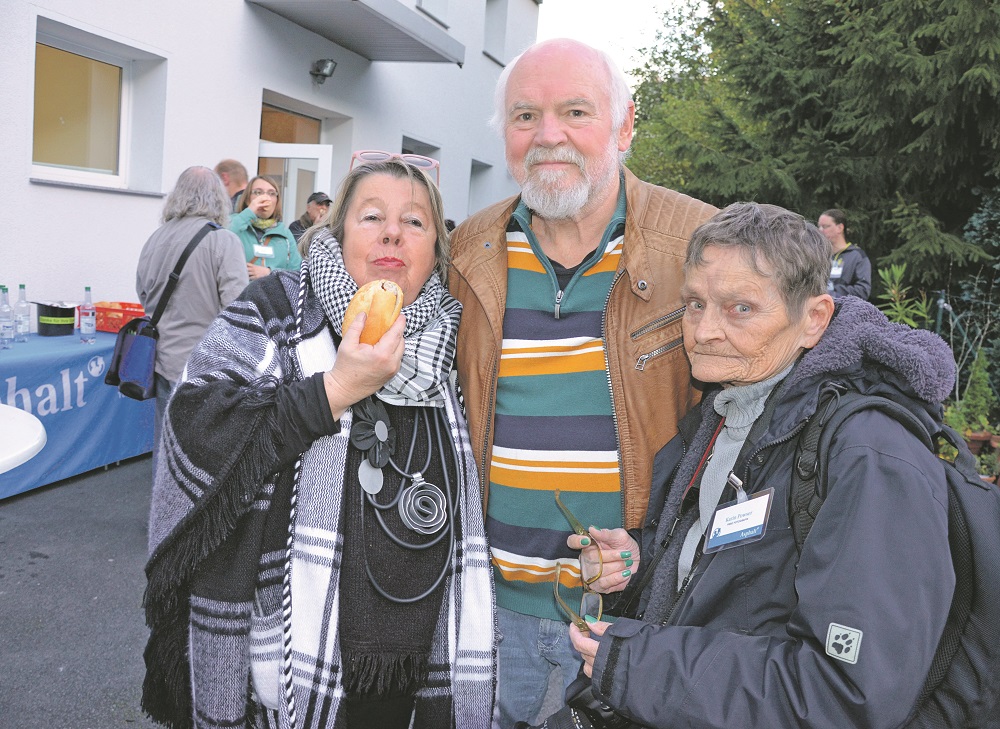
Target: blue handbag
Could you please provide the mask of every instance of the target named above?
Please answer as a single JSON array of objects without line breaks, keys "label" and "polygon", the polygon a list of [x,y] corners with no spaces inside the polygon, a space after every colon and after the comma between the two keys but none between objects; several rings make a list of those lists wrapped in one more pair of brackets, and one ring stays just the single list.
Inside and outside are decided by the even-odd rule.
[{"label": "blue handbag", "polygon": [[112,359],[105,377],[105,383],[118,388],[121,394],[136,400],[146,400],[156,396],[155,375],[156,347],[159,335],[156,325],[162,315],[177,284],[182,269],[193,250],[209,232],[220,227],[214,223],[206,223],[197,233],[182,253],[166,284],[152,317],[147,316],[132,319],[119,331]]},{"label": "blue handbag", "polygon": [[130,320],[119,332],[111,364],[105,378],[106,384],[117,386],[121,393],[135,400],[146,400],[155,396],[155,374],[156,344],[160,335],[148,316]]}]

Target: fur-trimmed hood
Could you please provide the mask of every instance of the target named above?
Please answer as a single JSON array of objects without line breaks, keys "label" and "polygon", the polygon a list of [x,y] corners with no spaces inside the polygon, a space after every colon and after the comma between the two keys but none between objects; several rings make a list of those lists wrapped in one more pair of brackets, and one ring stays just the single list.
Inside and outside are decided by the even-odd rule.
[{"label": "fur-trimmed hood", "polygon": [[856,297],[847,296],[837,300],[834,316],[827,330],[816,346],[805,354],[788,378],[787,391],[812,394],[809,405],[814,407],[819,384],[836,379],[848,380],[860,391],[881,394],[917,412],[922,411],[936,421],[940,416],[940,404],[952,391],[956,374],[954,355],[946,342],[934,333],[890,322],[875,306]]}]

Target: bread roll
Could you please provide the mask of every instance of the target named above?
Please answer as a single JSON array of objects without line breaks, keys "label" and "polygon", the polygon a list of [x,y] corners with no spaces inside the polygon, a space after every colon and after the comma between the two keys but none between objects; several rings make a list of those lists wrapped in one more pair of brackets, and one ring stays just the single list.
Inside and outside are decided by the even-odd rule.
[{"label": "bread roll", "polygon": [[361,343],[375,345],[397,318],[403,306],[403,292],[395,282],[383,278],[363,284],[350,302],[343,321],[342,332],[346,332],[357,315],[362,312],[367,312],[367,319],[360,337]]}]

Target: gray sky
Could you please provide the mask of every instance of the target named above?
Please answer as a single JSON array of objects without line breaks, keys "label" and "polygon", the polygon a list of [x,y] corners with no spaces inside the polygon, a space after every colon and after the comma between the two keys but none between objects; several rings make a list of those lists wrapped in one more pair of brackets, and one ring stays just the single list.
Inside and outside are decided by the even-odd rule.
[{"label": "gray sky", "polygon": [[655,41],[655,31],[660,26],[663,13],[672,4],[671,0],[565,0],[543,0],[539,8],[538,40],[562,37],[569,37],[582,41],[607,52],[626,71],[642,64],[636,52],[639,48],[651,46]]}]

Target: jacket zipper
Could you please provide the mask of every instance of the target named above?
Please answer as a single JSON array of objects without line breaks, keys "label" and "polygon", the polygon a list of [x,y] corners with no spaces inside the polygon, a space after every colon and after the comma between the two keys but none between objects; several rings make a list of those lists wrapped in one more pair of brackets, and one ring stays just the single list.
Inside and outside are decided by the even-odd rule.
[{"label": "jacket zipper", "polygon": [[641,327],[630,334],[630,338],[634,340],[654,330],[667,326],[681,318],[685,314],[686,306],[681,308],[655,320]]},{"label": "jacket zipper", "polygon": [[690,572],[684,579],[671,607],[662,623],[663,627],[669,625],[673,616],[681,602],[690,584],[692,578],[695,574],[703,555],[702,548],[702,542],[700,542],[696,551]]},{"label": "jacket zipper", "polygon": [[626,526],[626,490],[624,480],[624,471],[622,461],[622,451],[620,438],[619,425],[615,403],[615,396],[611,376],[609,348],[606,325],[608,308],[614,288],[624,274],[624,269],[617,273],[610,286],[605,302],[602,314],[602,325],[601,330],[605,361],[606,373],[612,410],[613,424],[616,438],[620,493],[620,502],[622,526]]},{"label": "jacket zipper", "polygon": [[[703,554],[703,539],[699,544],[689,573],[682,582],[681,587],[665,619],[661,624],[665,626],[669,624],[677,608],[680,604],[688,588],[692,578],[695,574]],[[786,443],[795,437],[805,426],[809,419],[808,418],[783,437],[777,440],[763,445],[755,449],[745,461],[743,472],[743,484],[747,483],[749,479],[750,464],[758,454],[767,449]]]},{"label": "jacket zipper", "polygon": [[683,337],[679,337],[663,346],[657,348],[650,352],[640,355],[637,360],[635,366],[635,370],[643,371],[648,361],[662,355],[675,349],[683,343]]},{"label": "jacket zipper", "polygon": [[488,407],[486,420],[484,426],[484,435],[482,447],[482,452],[480,480],[481,497],[483,497],[484,518],[487,505],[489,483],[486,476],[487,470],[487,459],[490,450],[491,426],[493,421],[495,406],[496,379],[498,372],[498,367],[497,360],[494,358],[491,377],[490,379],[491,385],[489,393]]},{"label": "jacket zipper", "polygon": [[785,443],[791,440],[799,434],[804,428],[811,418],[806,418],[788,433],[780,439],[761,445],[752,452],[744,462],[743,475],[742,480],[744,484],[748,483],[750,466],[751,462],[763,451]]}]

